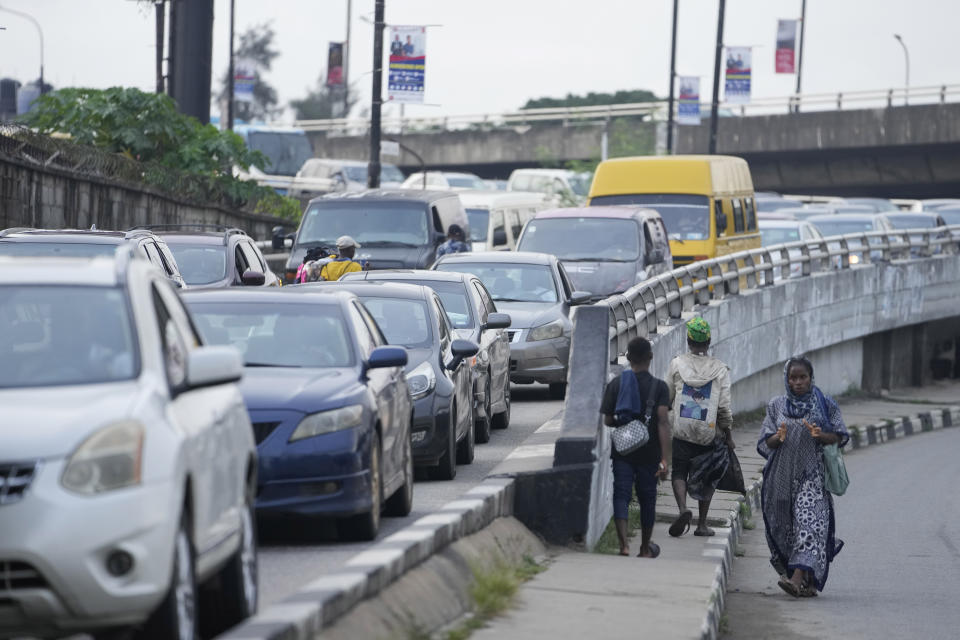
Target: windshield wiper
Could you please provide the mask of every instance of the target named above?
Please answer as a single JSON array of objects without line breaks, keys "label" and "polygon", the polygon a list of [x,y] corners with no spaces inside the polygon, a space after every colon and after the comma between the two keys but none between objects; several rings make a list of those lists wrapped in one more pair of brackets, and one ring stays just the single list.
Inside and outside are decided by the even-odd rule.
[{"label": "windshield wiper", "polygon": [[364,247],[406,247],[415,248],[421,245],[416,244],[396,241],[365,241],[361,243]]}]

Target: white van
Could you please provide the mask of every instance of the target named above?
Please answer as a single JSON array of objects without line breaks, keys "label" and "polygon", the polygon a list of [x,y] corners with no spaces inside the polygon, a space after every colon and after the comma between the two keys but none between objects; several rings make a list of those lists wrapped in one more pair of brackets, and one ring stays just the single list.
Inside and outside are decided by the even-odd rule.
[{"label": "white van", "polygon": [[507,187],[508,191],[518,191],[537,192],[545,194],[552,204],[559,206],[581,206],[585,203],[589,190],[592,177],[590,173],[580,173],[569,170],[557,169],[516,169],[511,173]]},{"label": "white van", "polygon": [[[332,185],[331,191],[344,191],[351,192],[367,190],[368,166],[367,161],[321,158],[311,158],[305,161],[296,175],[297,179],[305,180],[310,179],[331,181]],[[382,162],[381,168],[380,187],[385,189],[399,187],[404,179],[404,175],[396,165]],[[293,195],[311,195],[305,191]],[[319,195],[326,192],[318,192],[314,195]]]},{"label": "white van", "polygon": [[547,208],[546,196],[541,193],[517,192],[493,190],[467,190],[457,192],[468,215],[470,230],[470,240],[473,251],[502,250],[514,250],[521,231],[526,222],[534,217],[538,211]]}]

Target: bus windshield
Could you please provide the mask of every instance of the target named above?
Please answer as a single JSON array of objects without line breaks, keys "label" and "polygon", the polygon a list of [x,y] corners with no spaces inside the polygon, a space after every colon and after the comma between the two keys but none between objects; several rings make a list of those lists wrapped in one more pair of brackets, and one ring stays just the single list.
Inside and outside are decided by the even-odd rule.
[{"label": "bus windshield", "polygon": [[590,206],[623,205],[640,205],[657,211],[661,216],[666,227],[670,240],[707,240],[710,236],[710,206],[708,196],[680,194],[621,194],[613,195],[597,196],[591,199]]}]

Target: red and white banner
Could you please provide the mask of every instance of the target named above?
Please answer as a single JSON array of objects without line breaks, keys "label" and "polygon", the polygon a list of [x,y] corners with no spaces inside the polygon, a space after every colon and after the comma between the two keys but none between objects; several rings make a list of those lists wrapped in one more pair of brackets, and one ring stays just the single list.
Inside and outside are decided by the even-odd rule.
[{"label": "red and white banner", "polygon": [[792,19],[782,19],[778,21],[776,44],[775,63],[775,73],[792,74],[796,72],[795,58],[798,20]]}]

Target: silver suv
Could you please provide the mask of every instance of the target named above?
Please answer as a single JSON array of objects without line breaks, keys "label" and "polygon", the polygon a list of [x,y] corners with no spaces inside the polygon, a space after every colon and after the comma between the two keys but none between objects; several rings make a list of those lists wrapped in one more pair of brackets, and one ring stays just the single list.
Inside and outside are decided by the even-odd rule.
[{"label": "silver suv", "polygon": [[257,464],[252,428],[236,383],[243,371],[239,354],[231,347],[204,347],[169,279],[128,245],[112,256],[40,259],[0,257],[0,567],[0,637],[24,635],[47,637],[129,628],[133,635],[188,640],[197,636],[198,586],[209,582],[223,628],[234,625],[255,611],[257,600],[256,538],[252,514]]}]

